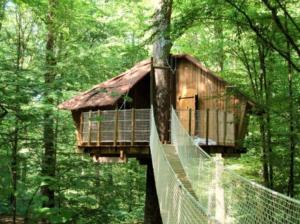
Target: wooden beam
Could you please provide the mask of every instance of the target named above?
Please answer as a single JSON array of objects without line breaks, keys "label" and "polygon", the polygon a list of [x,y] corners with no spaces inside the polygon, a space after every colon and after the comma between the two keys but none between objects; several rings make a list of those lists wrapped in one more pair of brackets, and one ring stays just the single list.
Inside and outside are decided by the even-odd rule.
[{"label": "wooden beam", "polygon": [[219,143],[219,111],[220,110],[216,109],[216,124],[217,138],[217,146]]},{"label": "wooden beam", "polygon": [[169,67],[161,66],[153,66],[154,69],[161,69],[170,70],[170,68]]},{"label": "wooden beam", "polygon": [[118,118],[119,120],[118,115],[119,117],[118,113],[118,109],[116,109],[115,112],[115,120],[114,135],[114,146],[118,145],[117,144],[118,136]]},{"label": "wooden beam", "polygon": [[89,114],[89,118],[88,125],[89,123],[88,132],[88,143],[90,146],[91,142],[91,125],[92,127],[91,122],[91,116],[92,112],[90,109]]},{"label": "wooden beam", "polygon": [[208,145],[208,141],[209,129],[209,109],[206,109],[206,145]]},{"label": "wooden beam", "polygon": [[150,105],[153,105],[154,93],[154,74],[153,61],[153,57],[151,57],[151,63],[150,78]]},{"label": "wooden beam", "polygon": [[131,143],[132,147],[134,145],[135,131],[135,108],[132,108],[131,115]]},{"label": "wooden beam", "polygon": [[191,134],[191,120],[192,110],[193,109],[189,108],[188,113],[188,132],[190,136]]},{"label": "wooden beam", "polygon": [[227,111],[224,111],[224,135],[223,144],[226,145],[227,130]]},{"label": "wooden beam", "polygon": [[80,125],[79,132],[79,136],[78,141],[79,139],[79,144],[82,144],[83,140],[83,120],[84,122],[83,117],[83,112],[81,112],[80,115]]},{"label": "wooden beam", "polygon": [[97,113],[98,117],[98,130],[97,141],[97,145],[100,146],[101,144],[101,112],[99,109]]}]

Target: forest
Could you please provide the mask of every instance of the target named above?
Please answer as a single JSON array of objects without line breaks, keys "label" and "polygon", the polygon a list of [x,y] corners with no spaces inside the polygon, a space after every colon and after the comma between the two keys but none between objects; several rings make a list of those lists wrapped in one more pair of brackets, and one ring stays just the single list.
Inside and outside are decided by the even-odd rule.
[{"label": "forest", "polygon": [[[75,127],[70,112],[58,109],[58,105],[71,97],[123,72],[138,62],[153,56],[153,45],[167,36],[163,43],[171,54],[191,54],[207,67],[233,85],[256,103],[262,112],[260,116],[251,116],[244,146],[248,150],[239,157],[225,158],[225,164],[231,169],[247,178],[288,196],[300,200],[300,50],[300,1],[296,0],[0,0],[0,223],[106,223],[119,224],[144,223],[144,213],[146,189],[146,167],[133,158],[124,164],[94,163],[88,155],[76,153]],[[171,21],[163,21],[164,16]]]}]

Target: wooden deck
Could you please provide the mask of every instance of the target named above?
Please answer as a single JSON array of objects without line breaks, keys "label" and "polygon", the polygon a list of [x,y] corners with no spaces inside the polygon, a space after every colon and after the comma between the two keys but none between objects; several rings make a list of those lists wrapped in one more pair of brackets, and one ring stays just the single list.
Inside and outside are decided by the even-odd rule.
[{"label": "wooden deck", "polygon": [[[120,145],[130,145],[132,146],[149,143],[150,129],[150,109],[128,109],[124,110],[103,110],[82,112],[80,120],[80,127],[78,137],[78,146],[94,146],[111,145],[115,146]],[[198,140],[200,145],[210,145],[231,147],[235,147],[237,140],[235,134],[235,122],[233,114],[225,111],[206,109],[208,110],[198,110],[194,111],[190,110],[180,110],[176,112],[183,126],[191,136],[194,136]]]},{"label": "wooden deck", "polygon": [[[126,110],[121,110],[89,111],[81,113],[80,122],[77,138],[78,148],[78,152],[84,153],[88,153],[92,156],[101,157],[121,158],[126,157],[149,158],[150,154],[149,148],[150,134],[150,109],[128,109]],[[243,148],[235,146],[234,137],[234,126],[232,118],[232,114],[226,112],[209,110],[201,111],[182,110],[177,112],[180,121],[189,134],[195,137],[195,142],[199,140],[199,144],[208,154],[217,153],[230,156],[238,156],[246,151]]]}]

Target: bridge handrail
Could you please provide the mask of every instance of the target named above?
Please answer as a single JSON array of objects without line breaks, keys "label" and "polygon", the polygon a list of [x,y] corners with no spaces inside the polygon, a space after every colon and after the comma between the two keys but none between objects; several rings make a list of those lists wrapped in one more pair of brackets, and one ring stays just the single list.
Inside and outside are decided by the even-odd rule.
[{"label": "bridge handrail", "polygon": [[156,188],[158,197],[161,214],[162,219],[164,224],[179,224],[184,223],[188,224],[205,223],[218,223],[214,222],[214,218],[209,216],[209,215],[205,209],[193,195],[189,192],[178,178],[176,174],[172,168],[165,154],[162,143],[160,142],[155,123],[154,115],[151,109],[151,126],[150,143],[151,155],[154,172]]},{"label": "bridge handrail", "polygon": [[281,224],[290,223],[300,223],[300,202],[275,191],[268,189],[263,186],[244,178],[227,168],[223,168],[220,164],[220,161],[215,160],[204,152],[200,147],[195,145],[192,139],[181,124],[173,108],[172,110],[171,127],[171,136],[172,143],[176,148],[181,162],[196,194],[203,207],[205,207],[211,217],[215,217],[220,223],[241,223],[246,224],[251,223],[277,223]]}]

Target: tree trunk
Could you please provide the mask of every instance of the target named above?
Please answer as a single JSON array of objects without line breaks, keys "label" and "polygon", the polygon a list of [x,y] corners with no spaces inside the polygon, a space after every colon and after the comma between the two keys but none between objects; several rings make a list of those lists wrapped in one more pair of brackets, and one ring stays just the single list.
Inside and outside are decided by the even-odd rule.
[{"label": "tree trunk", "polygon": [[[55,58],[55,39],[54,16],[54,9],[56,4],[56,0],[49,0],[48,2],[47,27],[48,35],[47,33],[46,52],[46,62],[45,60],[46,68],[46,72],[44,76],[45,87],[44,94],[44,103],[46,104],[46,108],[44,114],[44,128],[43,133],[44,151],[44,155],[42,163],[42,175],[45,177],[55,178],[56,160],[55,137],[54,116],[54,112],[52,107],[55,102],[51,93],[52,88],[53,90],[53,85],[55,78],[56,73],[55,72],[56,59]],[[54,207],[55,203],[54,198],[54,190],[50,188],[49,183],[42,187],[41,193],[49,199],[45,202],[43,204],[44,207]]]},{"label": "tree trunk", "polygon": [[[161,141],[164,142],[169,140],[169,134],[170,106],[170,94],[169,96],[170,88],[170,72],[169,59],[170,51],[172,44],[170,38],[170,24],[172,8],[172,0],[159,0],[156,9],[154,26],[156,27],[154,31],[155,35],[155,41],[153,47],[154,70],[155,88],[154,107],[156,123],[157,124],[159,136]],[[155,68],[156,65],[162,68]]]},{"label": "tree trunk", "polygon": [[263,166],[265,170],[265,165],[267,164],[268,169],[267,173],[264,170],[264,174],[268,173],[268,176],[264,176],[264,178],[268,178],[268,180],[265,179],[265,183],[267,183],[267,187],[272,188],[273,188],[273,172],[272,151],[272,145],[271,124],[270,109],[271,105],[270,100],[270,86],[269,82],[267,78],[266,64],[265,59],[266,61],[266,54],[264,51],[264,47],[260,42],[259,44],[258,51],[259,55],[260,75],[261,96],[263,97],[264,95],[264,99],[265,109],[266,107],[265,113],[263,117],[262,125],[264,125],[264,129],[263,150],[264,156],[263,154],[264,164]]},{"label": "tree trunk", "polygon": [[[17,206],[17,192],[18,170],[18,165],[19,167],[18,158],[19,139],[20,131],[20,121],[21,107],[19,102],[17,99],[14,111],[15,116],[14,125],[14,130],[12,136],[12,155],[11,162],[12,182],[12,186],[13,190],[11,195],[12,213],[13,223],[16,224]],[[24,54],[24,46],[22,37],[24,36],[22,32],[22,13],[17,10],[16,13],[17,36],[16,69],[15,73],[16,75],[16,80],[15,95],[18,96],[20,95],[20,91],[19,80],[20,72],[22,69]]]},{"label": "tree trunk", "polygon": [[158,224],[162,223],[160,212],[158,199],[155,184],[154,174],[153,171],[152,162],[148,162],[150,163],[147,166],[147,171],[146,190],[145,208],[144,219],[144,223],[147,224]]},{"label": "tree trunk", "polygon": [[269,176],[268,161],[266,145],[266,139],[265,122],[263,117],[261,116],[259,120],[260,124],[261,141],[262,147],[261,156],[262,154],[262,159],[263,177],[265,187],[270,185],[269,180]]},{"label": "tree trunk", "polygon": [[[171,102],[170,95],[170,71],[169,60],[170,50],[172,45],[170,37],[170,24],[172,9],[172,0],[158,0],[157,2],[153,25],[155,40],[153,46],[154,75],[155,86],[153,96],[150,98],[153,98],[154,113],[160,139],[163,142],[169,141],[169,131],[170,109]],[[148,163],[147,173],[146,196],[145,206],[144,223],[149,224],[157,224],[162,223],[156,190],[152,162]],[[157,66],[160,68],[155,68]]]},{"label": "tree trunk", "polygon": [[296,141],[297,143],[296,136],[296,129],[294,112],[293,89],[292,71],[290,63],[288,63],[288,73],[289,71],[288,78],[288,82],[289,102],[289,158],[290,162],[289,163],[289,168],[288,189],[288,195],[291,197],[295,196],[294,195],[294,175],[295,161]]},{"label": "tree trunk", "polygon": [[[291,63],[290,64],[291,52],[290,44],[287,40],[287,52],[289,60],[287,60],[288,80],[288,88],[289,104],[288,108],[289,118],[289,167],[288,188],[288,194],[290,197],[294,197],[294,185],[295,187],[294,179],[295,159],[295,155],[297,140],[296,128],[297,128],[295,115],[296,115],[295,111],[293,86],[293,71]],[[288,32],[288,30],[287,15],[285,12],[285,27]]]},{"label": "tree trunk", "polygon": [[5,6],[7,2],[7,0],[0,0],[0,32],[2,28],[2,22],[4,18],[5,8]]}]

